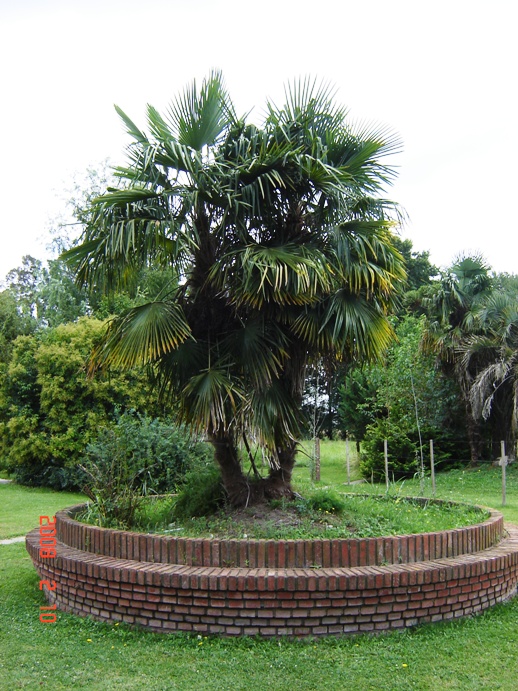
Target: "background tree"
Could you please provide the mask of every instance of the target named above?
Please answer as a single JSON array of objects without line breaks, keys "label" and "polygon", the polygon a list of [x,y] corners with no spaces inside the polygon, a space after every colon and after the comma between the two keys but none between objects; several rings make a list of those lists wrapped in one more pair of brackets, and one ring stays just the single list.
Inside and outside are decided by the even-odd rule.
[{"label": "background tree", "polygon": [[12,342],[19,336],[25,334],[31,330],[31,324],[20,314],[15,295],[8,289],[0,291],[0,365],[5,364],[9,361],[12,349]]},{"label": "background tree", "polygon": [[428,316],[428,325],[423,342],[429,352],[435,353],[444,372],[457,382],[463,403],[468,438],[472,463],[477,461],[483,456],[483,437],[480,422],[473,410],[470,394],[471,386],[478,373],[480,363],[474,357],[468,360],[460,354],[461,343],[477,329],[474,317],[477,308],[491,292],[491,280],[489,269],[481,257],[462,257],[442,276],[431,295],[424,303]]},{"label": "background tree", "polygon": [[119,375],[114,373],[108,378],[86,379],[86,364],[92,349],[98,342],[105,323],[89,318],[83,318],[77,322],[44,330],[29,336],[20,336],[13,342],[13,352],[0,383],[0,456],[3,465],[13,472],[18,481],[28,484],[44,484],[58,488],[77,487],[79,483],[76,467],[85,451],[87,444],[95,438],[100,428],[108,426],[115,418],[116,409],[135,408],[156,416],[159,411],[151,404],[146,377],[136,372]]},{"label": "background tree", "polygon": [[[338,425],[342,432],[350,434],[357,444],[358,454],[360,450],[360,443],[364,438],[367,425],[374,423],[381,416],[380,412],[383,407],[379,402],[380,398],[378,392],[384,371],[376,365],[371,366],[359,365],[352,362],[341,364],[332,368],[329,380],[329,389],[333,391]],[[440,271],[429,261],[429,252],[418,252],[413,250],[412,240],[408,239],[403,240],[397,235],[394,239],[394,244],[404,259],[407,277],[401,297],[400,305],[396,305],[396,314],[403,320],[406,314],[422,315],[424,311],[422,304],[424,298],[434,291],[434,280]]]},{"label": "background tree", "polygon": [[405,262],[407,276],[406,287],[406,291],[415,291],[422,287],[430,284],[434,278],[438,277],[439,273],[439,269],[430,263],[430,253],[427,251],[419,252],[414,250],[412,241],[409,239],[402,239],[396,236],[394,240],[395,246],[401,254]]},{"label": "background tree", "polygon": [[[393,332],[386,316],[404,272],[400,255],[394,247],[392,229],[398,217],[397,207],[379,195],[394,173],[382,159],[399,148],[397,140],[385,131],[348,125],[345,110],[334,105],[330,91],[305,81],[287,90],[287,104],[279,109],[269,102],[265,122],[260,128],[237,117],[219,74],[212,74],[199,89],[195,84],[171,104],[165,118],[148,106],[148,136],[119,110],[133,141],[129,149],[129,165],[116,170],[124,185],[95,200],[82,243],[66,255],[76,267],[79,282],[95,290],[125,286],[142,266],[160,266],[176,275],[168,290],[115,320],[94,360],[99,366],[148,364],[153,367],[162,391],[180,402],[179,418],[206,435],[212,444],[231,503],[240,504],[265,496],[291,496],[291,473],[302,425],[301,410],[306,366],[321,357],[375,358],[389,342]],[[268,477],[251,483],[242,470],[236,444],[243,437],[253,436],[267,456],[271,468]]]},{"label": "background tree", "polygon": [[375,365],[364,367],[354,365],[345,373],[344,382],[339,389],[339,413],[341,428],[344,434],[355,440],[358,454],[360,453],[360,443],[364,438],[368,425],[374,422],[380,411],[377,395],[381,377],[381,369]]},{"label": "background tree", "polygon": [[518,290],[508,281],[509,292],[495,291],[477,308],[474,317],[476,327],[475,332],[467,337],[460,346],[463,367],[471,371],[476,367],[477,373],[470,387],[470,402],[475,416],[490,422],[493,457],[500,456],[500,441],[505,440],[507,453],[511,458],[515,458],[518,417]]},{"label": "background tree", "polygon": [[20,316],[26,324],[25,329],[26,333],[32,331],[38,327],[42,318],[42,305],[40,293],[40,289],[45,276],[44,267],[41,261],[29,255],[22,257],[22,265],[9,271],[5,279],[6,286],[14,298]]},{"label": "background tree", "polygon": [[435,365],[435,356],[422,352],[421,345],[426,321],[410,314],[396,320],[396,340],[389,348],[382,363],[353,369],[348,373],[345,386],[341,389],[342,396],[340,410],[343,423],[358,441],[364,441],[362,469],[366,477],[384,477],[383,439],[388,439],[390,450],[390,470],[398,477],[412,475],[417,471],[416,454],[419,461],[423,444],[427,445],[430,438],[435,439],[436,461],[444,467],[463,458],[465,453],[463,441],[463,419],[458,413],[458,391],[455,383],[446,377]]}]

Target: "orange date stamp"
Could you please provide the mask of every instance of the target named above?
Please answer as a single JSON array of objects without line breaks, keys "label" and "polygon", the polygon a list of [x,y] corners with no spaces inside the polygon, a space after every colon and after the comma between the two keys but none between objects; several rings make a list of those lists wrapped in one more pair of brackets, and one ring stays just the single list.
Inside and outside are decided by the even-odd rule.
[{"label": "orange date stamp", "polygon": [[[41,559],[54,559],[56,555],[57,538],[56,537],[56,520],[54,515],[51,519],[49,516],[40,516],[39,521],[39,554]],[[40,613],[39,618],[41,623],[54,623],[58,620],[55,611],[58,605],[54,604],[53,605],[40,607]],[[56,590],[58,584],[53,580],[45,580],[40,580],[39,587],[40,590],[45,589],[52,592]]]}]

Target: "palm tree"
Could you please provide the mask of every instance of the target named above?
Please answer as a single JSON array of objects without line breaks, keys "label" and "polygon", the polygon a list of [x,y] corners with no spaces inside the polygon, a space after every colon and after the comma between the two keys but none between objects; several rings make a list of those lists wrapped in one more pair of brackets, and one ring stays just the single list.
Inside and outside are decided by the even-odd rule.
[{"label": "palm tree", "polygon": [[477,375],[471,384],[470,399],[475,415],[487,420],[493,420],[493,426],[498,434],[498,440],[505,440],[509,456],[514,458],[518,420],[518,303],[515,295],[506,292],[494,291],[474,314],[478,330],[462,344],[461,351],[465,368],[469,369],[474,361],[479,363]]},{"label": "palm tree", "polygon": [[435,353],[444,372],[457,382],[465,410],[466,427],[471,454],[472,463],[480,460],[482,453],[482,439],[479,418],[474,412],[470,395],[471,387],[478,373],[479,364],[474,357],[469,361],[462,356],[462,347],[465,342],[476,330],[475,311],[491,292],[491,280],[488,266],[480,256],[463,256],[442,276],[434,293],[424,301],[428,316],[428,325],[423,342],[426,351]]},{"label": "palm tree", "polygon": [[397,148],[397,141],[385,132],[360,128],[356,131],[346,125],[346,112],[333,104],[330,92],[307,81],[288,89],[286,105],[279,109],[270,104],[263,134],[266,150],[279,147],[293,152],[276,171],[277,179],[265,188],[266,203],[253,214],[253,237],[239,238],[231,253],[213,267],[213,277],[224,285],[230,285],[238,303],[255,312],[259,311],[279,328],[286,357],[280,374],[268,388],[254,388],[252,408],[273,468],[268,479],[268,493],[277,495],[288,491],[296,450],[306,366],[322,356],[374,358],[386,348],[393,333],[385,316],[392,303],[395,287],[404,277],[401,255],[394,249],[392,231],[398,211],[394,204],[373,196],[391,177],[391,170],[380,162],[384,156]]},{"label": "palm tree", "polygon": [[[78,281],[94,290],[123,286],[146,263],[174,269],[170,290],[112,320],[103,344],[94,356],[94,367],[151,365],[163,395],[176,400],[179,418],[206,435],[212,444],[231,503],[238,505],[266,496],[291,496],[290,480],[301,426],[301,407],[306,365],[322,353],[340,357],[376,357],[390,341],[392,330],[386,316],[405,273],[401,256],[394,247],[392,231],[399,218],[396,205],[377,196],[394,174],[382,158],[398,149],[398,141],[386,131],[347,125],[345,110],[334,106],[329,89],[305,81],[288,90],[286,107],[270,105],[262,128],[239,119],[218,73],[213,73],[198,90],[194,83],[171,106],[164,117],[148,105],[148,137],[119,109],[133,142],[129,149],[130,165],[116,170],[124,185],[96,199],[80,245],[66,253],[77,272]],[[270,463],[270,475],[252,482],[242,473],[237,442],[254,437]]]}]

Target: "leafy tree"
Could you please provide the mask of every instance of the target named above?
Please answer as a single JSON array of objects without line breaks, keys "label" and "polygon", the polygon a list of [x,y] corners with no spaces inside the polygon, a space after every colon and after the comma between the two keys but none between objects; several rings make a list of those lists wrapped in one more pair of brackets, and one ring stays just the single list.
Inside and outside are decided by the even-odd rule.
[{"label": "leafy tree", "polygon": [[418,444],[410,438],[407,431],[397,421],[390,418],[383,418],[367,426],[360,461],[360,471],[365,478],[378,482],[385,480],[385,459],[384,444],[387,440],[387,450],[389,473],[390,478],[399,479],[406,477],[412,477],[418,470]]},{"label": "leafy tree", "polygon": [[22,465],[41,459],[42,464],[46,463],[47,451],[44,441],[40,436],[39,399],[41,388],[37,380],[37,368],[35,356],[39,343],[39,336],[20,336],[13,342],[12,353],[9,361],[5,367],[0,384],[0,456],[3,466],[11,468],[18,464]]},{"label": "leafy tree", "polygon": [[136,372],[92,380],[86,377],[85,364],[92,349],[98,341],[104,326],[103,322],[89,318],[83,318],[78,322],[47,329],[31,336],[22,336],[14,341],[12,356],[0,385],[0,455],[4,464],[26,483],[63,487],[77,484],[77,477],[72,469],[77,465],[87,445],[96,435],[100,427],[106,426],[113,418],[116,407],[127,407],[158,412],[150,404],[146,380]]},{"label": "leafy tree", "polygon": [[[396,322],[396,340],[389,348],[382,364],[377,364],[351,371],[342,390],[341,411],[343,421],[358,440],[364,440],[363,470],[369,478],[372,472],[376,475],[383,475],[383,445],[378,442],[386,437],[392,446],[391,470],[399,475],[417,471],[415,454],[432,438],[436,443],[436,461],[448,462],[457,461],[464,451],[458,435],[463,429],[457,410],[459,397],[456,386],[435,365],[434,355],[422,353],[421,344],[425,327],[425,320],[411,315],[405,315]],[[409,441],[412,447],[410,457],[402,455],[403,448],[410,449],[406,442],[402,446],[398,440],[398,435]],[[399,451],[395,453],[394,444]]]},{"label": "leafy tree", "polygon": [[43,325],[53,327],[75,321],[81,317],[86,316],[89,310],[87,297],[85,293],[76,286],[74,279],[64,262],[57,260],[51,260],[48,267],[45,271],[39,290],[38,296],[41,318]]},{"label": "leafy tree", "polygon": [[0,365],[9,361],[12,348],[12,344],[17,337],[25,334],[30,330],[30,326],[20,313],[17,307],[16,299],[13,293],[8,289],[0,291]]},{"label": "leafy tree", "polygon": [[[144,265],[169,269],[179,279],[159,296],[132,309],[113,322],[94,358],[95,367],[152,365],[162,393],[179,402],[179,418],[206,435],[213,446],[230,502],[238,505],[266,497],[292,496],[290,480],[302,424],[301,412],[306,366],[321,357],[375,358],[389,343],[393,332],[386,316],[404,272],[400,255],[394,247],[392,229],[398,216],[397,207],[379,195],[394,173],[382,159],[398,149],[398,141],[386,131],[349,125],[345,110],[334,105],[329,90],[304,82],[289,88],[285,107],[268,103],[266,120],[260,128],[237,116],[219,74],[212,74],[198,89],[195,83],[174,101],[164,117],[149,105],[147,135],[118,109],[133,142],[129,148],[129,165],[115,170],[123,185],[94,200],[82,242],[65,255],[77,270],[78,281],[96,291],[129,286]],[[237,443],[252,434],[270,462],[270,474],[251,483],[242,471]]]},{"label": "leafy tree", "polygon": [[22,257],[22,265],[9,271],[5,279],[5,283],[16,302],[17,309],[21,317],[27,325],[24,329],[28,332],[34,330],[40,324],[42,308],[40,293],[40,289],[44,276],[44,268],[42,262],[29,255]]},{"label": "leafy tree", "polygon": [[380,405],[378,399],[378,390],[382,373],[380,368],[374,365],[368,367],[352,366],[344,377],[345,383],[339,387],[339,413],[341,425],[344,432],[349,435],[356,441],[357,451],[360,452],[360,443],[364,439],[368,425],[373,423],[380,413]]},{"label": "leafy tree", "polygon": [[407,290],[412,291],[418,290],[422,286],[429,285],[433,279],[439,275],[439,269],[430,263],[429,255],[429,251],[421,252],[414,251],[412,242],[409,238],[404,240],[396,236],[394,239],[395,246],[404,258],[407,275]]},{"label": "leafy tree", "polygon": [[328,357],[310,363],[306,371],[304,395],[302,405],[302,410],[304,417],[310,423],[304,430],[309,432],[311,437],[315,436],[315,428],[319,437],[324,436],[332,440],[340,430],[339,406],[340,398],[340,386],[347,368],[347,363]]},{"label": "leafy tree", "polygon": [[27,255],[22,260],[22,265],[10,271],[6,277],[7,288],[4,294],[9,294],[18,314],[18,335],[31,333],[40,328],[47,326],[56,326],[60,324],[75,320],[84,315],[89,311],[85,292],[80,290],[75,284],[74,279],[65,263],[59,260],[51,260],[46,268],[40,260]]}]

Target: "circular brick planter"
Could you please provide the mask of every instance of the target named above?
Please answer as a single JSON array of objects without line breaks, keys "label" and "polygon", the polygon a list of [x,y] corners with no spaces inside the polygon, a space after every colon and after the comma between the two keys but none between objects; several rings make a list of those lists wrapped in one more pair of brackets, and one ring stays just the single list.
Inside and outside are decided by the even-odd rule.
[{"label": "circular brick planter", "polygon": [[220,540],[177,538],[105,529],[81,523],[72,518],[83,506],[76,506],[56,514],[55,552],[44,553],[52,538],[42,541],[39,528],[27,534],[26,545],[41,579],[55,582],[55,590],[44,589],[48,600],[60,609],[100,620],[120,621],[163,632],[186,631],[208,634],[277,636],[313,636],[399,629],[421,623],[463,616],[480,611],[515,594],[518,581],[518,529],[511,527],[504,531],[502,515],[494,510],[486,522],[465,528],[427,534],[361,539],[315,540]]}]

